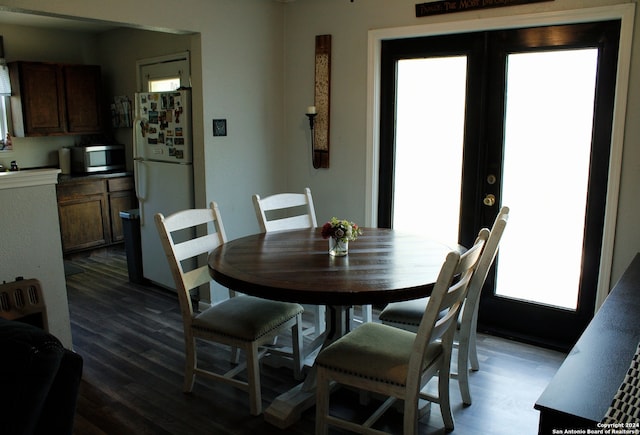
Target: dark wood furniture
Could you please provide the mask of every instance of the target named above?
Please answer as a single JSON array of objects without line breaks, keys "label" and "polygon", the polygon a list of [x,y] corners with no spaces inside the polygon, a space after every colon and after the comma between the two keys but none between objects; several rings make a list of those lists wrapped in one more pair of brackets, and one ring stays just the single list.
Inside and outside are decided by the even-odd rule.
[{"label": "dark wood furniture", "polygon": [[[209,256],[210,273],[215,280],[226,287],[255,296],[276,300],[327,305],[327,326],[325,345],[348,332],[351,305],[380,304],[429,296],[447,253],[453,248],[423,237],[398,232],[388,229],[365,228],[357,241],[350,243],[348,256],[342,257],[328,256],[328,241],[322,238],[319,228],[256,234],[231,241],[214,250]],[[265,420],[283,429],[294,423],[305,409],[313,405],[315,398],[315,375],[312,369],[303,383],[278,397],[265,411]]]},{"label": "dark wood furniture", "polygon": [[630,366],[640,339],[640,255],[637,255],[611,292],[534,406],[540,413],[539,434],[552,434],[553,430],[576,429],[597,429],[596,425],[605,415]]},{"label": "dark wood furniture", "polygon": [[383,304],[392,301],[415,299],[429,294],[447,254],[453,248],[430,239],[382,228],[363,228],[363,235],[349,245],[349,254],[344,257],[333,257],[328,255],[328,240],[322,238],[319,228],[257,234],[230,241],[210,254],[209,266],[213,278],[221,284],[252,295],[271,299],[303,303],[336,305]]},{"label": "dark wood furniture", "polygon": [[12,117],[15,137],[98,133],[102,132],[101,77],[100,67],[95,65],[74,65],[37,62],[19,62],[9,63],[13,94],[11,98]]},{"label": "dark wood furniture", "polygon": [[62,245],[64,254],[90,248],[105,246],[124,241],[122,222],[118,212],[136,207],[136,200],[133,177],[120,175],[96,175],[76,178],[68,177],[63,179],[56,185]]}]

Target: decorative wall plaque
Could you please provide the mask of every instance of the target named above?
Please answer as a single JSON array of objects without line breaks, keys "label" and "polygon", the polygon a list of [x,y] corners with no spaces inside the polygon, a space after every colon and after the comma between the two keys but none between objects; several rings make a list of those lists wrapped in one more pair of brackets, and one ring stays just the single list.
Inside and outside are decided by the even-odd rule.
[{"label": "decorative wall plaque", "polygon": [[331,35],[317,35],[315,41],[315,105],[317,112],[314,123],[314,134],[312,158],[314,168],[329,168],[329,157],[330,91],[331,51]]},{"label": "decorative wall plaque", "polygon": [[416,17],[421,17],[435,15],[458,12],[462,12],[471,10],[492,8],[518,5],[532,3],[545,2],[554,0],[447,0],[416,4],[416,13]]}]

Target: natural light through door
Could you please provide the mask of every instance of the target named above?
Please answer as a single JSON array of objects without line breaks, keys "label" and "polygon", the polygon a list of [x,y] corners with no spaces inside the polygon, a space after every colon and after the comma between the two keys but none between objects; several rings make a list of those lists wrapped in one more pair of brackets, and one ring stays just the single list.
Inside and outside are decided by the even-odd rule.
[{"label": "natural light through door", "polygon": [[[509,226],[502,239],[497,268],[496,295],[569,309],[576,309],[580,279],[593,122],[594,97],[598,55],[598,49],[581,49],[544,52],[513,54],[508,56],[502,191],[502,203],[511,207]],[[525,241],[530,250],[521,249]]]},{"label": "natural light through door", "polygon": [[[590,158],[595,86],[598,53],[597,48],[514,54],[508,56],[503,165],[501,202],[511,208],[509,228],[502,241],[497,266],[496,295],[574,310],[577,306],[582,254]],[[393,228],[423,234],[453,245],[458,241],[462,168],[467,60],[465,56],[398,60],[396,131],[393,204]],[[533,249],[525,254],[519,247],[534,237]]]},{"label": "natural light through door", "polygon": [[467,58],[463,56],[402,60],[398,62],[396,131],[393,204],[393,219],[392,224],[394,229],[427,235],[454,246],[458,244],[465,108]]},{"label": "natural light through door", "polygon": [[154,80],[150,79],[148,82],[149,92],[167,92],[174,91],[180,87],[180,77],[174,77],[170,78]]}]

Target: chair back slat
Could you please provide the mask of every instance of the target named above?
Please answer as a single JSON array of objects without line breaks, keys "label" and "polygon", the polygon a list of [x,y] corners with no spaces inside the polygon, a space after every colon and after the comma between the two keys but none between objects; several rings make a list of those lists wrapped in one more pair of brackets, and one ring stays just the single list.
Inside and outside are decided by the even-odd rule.
[{"label": "chair back slat", "polygon": [[272,195],[261,199],[261,202],[265,210],[274,210],[306,205],[307,201],[304,194],[294,193],[282,193],[280,194]]},{"label": "chair back slat", "polygon": [[209,209],[190,209],[179,211],[165,218],[165,224],[168,231],[173,232],[183,229],[198,226],[207,223],[216,221],[212,216],[212,211]]},{"label": "chair back slat", "polygon": [[302,215],[298,216],[294,216],[281,218],[274,220],[266,221],[265,224],[266,232],[267,232],[296,229],[311,228],[313,224],[308,215]]},{"label": "chair back slat", "polygon": [[317,222],[311,192],[309,188],[305,188],[304,193],[284,193],[276,194],[263,198],[258,195],[253,195],[254,206],[259,225],[262,232],[275,231],[287,229],[294,229],[313,228],[317,227]]},{"label": "chair back slat", "polygon": [[198,268],[184,273],[183,278],[185,284],[185,288],[189,290],[200,286],[209,282],[211,278],[209,271],[208,266],[202,266]]},{"label": "chair back slat", "polygon": [[198,256],[202,254],[207,254],[220,245],[220,240],[218,234],[209,234],[200,237],[182,242],[174,245],[176,258],[181,261]]}]

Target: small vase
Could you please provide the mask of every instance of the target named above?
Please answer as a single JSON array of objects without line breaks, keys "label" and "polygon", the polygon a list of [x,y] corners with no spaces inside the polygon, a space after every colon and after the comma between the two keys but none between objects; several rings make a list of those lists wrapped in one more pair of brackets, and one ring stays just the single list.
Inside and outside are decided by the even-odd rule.
[{"label": "small vase", "polygon": [[327,240],[329,240],[329,255],[336,257],[345,256],[348,254],[348,246],[349,240],[338,239],[331,237]]}]

